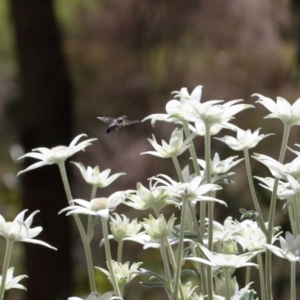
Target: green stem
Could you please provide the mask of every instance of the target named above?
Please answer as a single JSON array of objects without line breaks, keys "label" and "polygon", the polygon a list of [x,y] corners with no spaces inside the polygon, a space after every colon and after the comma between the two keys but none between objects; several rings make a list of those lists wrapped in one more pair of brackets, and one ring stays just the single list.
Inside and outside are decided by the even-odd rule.
[{"label": "green stem", "polygon": [[[201,174],[199,165],[197,159],[197,157],[193,141],[191,140],[189,143],[189,150],[192,160],[195,172],[197,176]],[[188,124],[189,123],[185,120],[182,120],[182,122],[184,130],[186,137],[187,138],[189,138],[191,134],[190,135],[190,130]]]},{"label": "green stem", "polygon": [[91,200],[95,198],[96,196],[97,188],[99,188],[95,185],[93,185],[92,187],[91,196],[90,200],[91,198]]},{"label": "green stem", "polygon": [[175,273],[174,284],[174,300],[178,299],[178,292],[180,279],[181,269],[182,258],[184,239],[184,233],[185,229],[186,219],[188,208],[188,199],[182,199],[181,219],[181,224],[180,231],[179,240],[178,244],[176,269]]},{"label": "green stem", "polygon": [[[175,273],[176,267],[176,263],[173,250],[168,239],[167,238],[166,243],[167,251],[169,258],[170,263],[172,267],[174,273]],[[184,297],[181,281],[180,279],[179,284],[179,290],[181,297],[181,299],[184,299]]]},{"label": "green stem", "polygon": [[[91,215],[88,215],[87,228],[87,236],[89,240],[90,242],[93,236],[93,230],[92,217]],[[91,197],[90,198],[91,200],[95,198],[96,193],[97,189],[97,187],[98,186],[94,185],[92,187]]]},{"label": "green stem", "polygon": [[116,279],[112,264],[112,260],[110,246],[109,242],[108,233],[107,221],[106,219],[102,217],[101,220],[102,220],[102,224],[104,241],[106,255],[107,261],[107,266],[109,271],[112,284],[117,297],[122,297],[117,280]]},{"label": "green stem", "polygon": [[250,281],[250,275],[251,267],[249,266],[247,266],[246,268],[245,283],[245,287]]},{"label": "green stem", "polygon": [[[205,163],[206,161],[205,174],[206,182],[209,184],[211,181],[211,147],[210,130],[210,126],[206,125],[205,144]],[[214,203],[209,201],[208,206],[208,248],[211,252],[212,251],[213,245],[213,217]],[[201,220],[202,223],[205,220]]]},{"label": "green stem", "polygon": [[[205,174],[206,182],[209,183],[211,182],[211,146],[210,125],[206,123],[205,130],[205,163],[206,161]],[[214,207],[214,203],[210,202],[206,205],[208,205],[208,248],[211,252],[213,248],[213,225]],[[213,285],[212,272],[212,268],[211,266],[207,266],[207,276],[208,300],[212,300],[213,298]],[[200,219],[200,227],[205,221],[204,219]]]},{"label": "green stem", "polygon": [[173,163],[174,164],[178,177],[180,182],[183,183],[184,181],[182,173],[178,160],[176,156],[174,156],[172,157]]},{"label": "green stem", "polygon": [[223,269],[224,273],[225,283],[225,300],[231,300],[231,294],[230,290],[231,282],[231,278],[230,274],[229,269],[228,267],[224,267]]},{"label": "green stem", "polygon": [[300,234],[300,218],[299,220],[300,205],[299,200],[300,202],[299,195],[300,194],[297,194],[292,197],[293,201],[293,211],[295,212],[294,217],[295,215],[294,222],[294,226],[296,229],[295,235],[293,236],[296,236]]},{"label": "green stem", "polygon": [[296,294],[296,262],[291,262],[291,274],[290,276],[291,280],[290,285],[291,283],[290,289],[291,287],[290,295],[290,299],[292,300],[297,299]]},{"label": "green stem", "polygon": [[[267,244],[271,244],[272,240],[273,230],[275,215],[276,204],[278,184],[279,180],[278,178],[275,178],[274,183],[273,190],[271,198],[270,208],[268,221],[268,225]],[[266,295],[268,300],[272,300],[273,298],[272,293],[272,289],[271,262],[272,264],[271,257],[271,251],[267,250],[266,253]],[[286,150],[288,141],[289,134],[291,126],[286,124],[285,123],[283,137],[281,147],[279,158],[278,162],[283,163]]]},{"label": "green stem", "polygon": [[9,266],[13,246],[14,242],[13,240],[7,239],[6,242],[6,247],[4,260],[2,272],[2,277],[0,291],[0,299],[3,300],[5,289],[5,285],[6,281],[7,273]]},{"label": "green stem", "polygon": [[[188,203],[189,210],[188,213],[188,220],[187,224],[189,225],[189,230],[194,233],[198,236],[199,244],[204,245],[203,239],[198,224],[195,214],[194,210],[190,201]],[[206,273],[205,264],[201,263],[199,264],[194,264],[197,268],[197,270],[200,274],[201,278],[201,288],[202,294],[206,295],[207,293],[207,277]],[[202,254],[202,250],[201,252],[198,247],[193,249],[193,256],[199,257],[203,257],[204,258]]]},{"label": "green stem", "polygon": [[253,182],[253,179],[251,169],[250,161],[249,157],[249,153],[248,149],[245,149],[244,151],[245,163],[248,180],[251,193],[254,204],[256,210],[262,218],[262,215],[259,204],[256,194]]},{"label": "green stem", "polygon": [[265,293],[265,289],[264,270],[263,265],[262,253],[258,253],[257,256],[257,257],[259,268],[260,285],[261,289],[261,300],[265,300],[266,298]]},{"label": "green stem", "polygon": [[296,213],[293,200],[291,199],[295,198],[293,196],[288,198],[287,197],[286,203],[291,203],[293,204],[289,204],[288,209],[289,218],[292,232],[293,235],[296,236],[296,224],[295,220],[297,217],[297,213]]},{"label": "green stem", "polygon": [[117,257],[117,262],[121,263],[122,261],[122,255],[123,245],[123,241],[119,241],[121,242],[118,242]]},{"label": "green stem", "polygon": [[[75,220],[75,222],[79,231],[83,245],[87,264],[88,274],[91,292],[95,292],[97,291],[95,281],[94,271],[91,252],[89,241],[89,239],[85,231],[81,221],[78,215],[74,214],[73,216]],[[68,180],[64,163],[63,161],[62,163],[58,164],[62,178],[63,183],[67,197],[67,198],[69,205],[75,205],[70,201],[72,200],[72,196]]]},{"label": "green stem", "polygon": [[161,247],[159,248],[163,262],[164,270],[167,281],[167,287],[169,298],[173,299],[173,291],[172,284],[172,279],[169,262],[167,257],[166,248],[166,243],[164,238],[162,238],[161,240],[160,238],[160,243]]}]

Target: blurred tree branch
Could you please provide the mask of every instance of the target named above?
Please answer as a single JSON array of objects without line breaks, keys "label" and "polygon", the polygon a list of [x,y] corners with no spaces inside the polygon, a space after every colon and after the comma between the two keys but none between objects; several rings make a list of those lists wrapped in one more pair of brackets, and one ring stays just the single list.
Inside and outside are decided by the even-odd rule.
[{"label": "blurred tree branch", "polygon": [[[27,152],[36,147],[50,147],[69,144],[71,137],[72,120],[71,116],[72,110],[72,89],[61,47],[61,41],[58,26],[53,12],[53,0],[10,0],[11,12],[15,30],[16,46],[19,60],[21,92],[20,138],[23,146]],[[66,200],[58,169],[52,166],[27,173],[21,177],[23,185],[22,196],[23,204],[29,211],[40,210],[40,224],[44,229],[40,237],[43,240],[58,248],[56,252],[43,247],[26,245],[26,273],[29,277],[26,283],[27,291],[25,298],[39,300],[56,299],[61,298],[65,299],[72,294],[72,273],[70,249],[69,219],[56,215],[60,209],[66,206]],[[29,161],[25,161],[26,166]]]}]

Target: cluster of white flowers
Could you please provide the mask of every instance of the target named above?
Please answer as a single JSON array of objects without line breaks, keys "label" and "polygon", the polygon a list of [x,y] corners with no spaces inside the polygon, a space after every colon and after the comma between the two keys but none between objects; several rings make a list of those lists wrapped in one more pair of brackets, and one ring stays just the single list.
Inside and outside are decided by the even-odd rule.
[{"label": "cluster of white flowers", "polygon": [[[258,267],[261,300],[272,300],[271,270],[271,253],[289,261],[291,265],[291,299],[296,299],[295,275],[295,263],[300,260],[300,220],[298,215],[300,196],[300,153],[287,147],[288,138],[291,127],[300,124],[300,98],[292,105],[285,99],[278,97],[276,103],[271,99],[258,94],[252,95],[258,97],[257,103],[262,104],[271,112],[266,118],[278,118],[284,123],[284,136],[278,161],[266,155],[254,153],[252,157],[269,168],[272,176],[264,178],[252,175],[251,171],[249,151],[264,139],[273,134],[259,134],[260,128],[253,132],[249,129],[244,130],[231,123],[237,113],[255,106],[241,103],[240,99],[227,102],[216,100],[201,102],[202,86],[197,86],[190,95],[185,87],[173,93],[175,98],[166,103],[166,114],[152,114],[142,121],[150,120],[153,127],[158,120],[173,123],[177,126],[172,133],[168,143],[163,140],[159,145],[154,135],[149,141],[154,150],[141,153],[172,159],[178,179],[172,178],[162,173],[149,178],[149,189],[139,182],[134,190],[118,191],[108,197],[96,197],[97,189],[108,186],[125,173],[118,173],[110,176],[110,168],[101,172],[98,166],[85,168],[81,163],[72,162],[80,171],[84,179],[92,188],[91,200],[73,199],[65,168],[65,161],[72,155],[90,145],[95,139],[89,139],[77,144],[84,134],[77,136],[68,147],[60,146],[50,149],[38,148],[20,158],[30,157],[40,160],[18,174],[46,165],[57,164],[61,173],[69,205],[58,213],[73,215],[82,239],[87,260],[87,265],[91,294],[85,299],[123,299],[125,286],[138,275],[150,275],[150,281],[140,283],[149,288],[164,288],[169,299],[192,300],[208,299],[243,300],[254,300],[256,293],[251,287],[250,267]],[[245,167],[255,210],[243,213],[244,220],[240,222],[229,216],[222,224],[214,220],[214,202],[226,206],[227,202],[216,197],[223,183],[234,183],[227,178],[235,174],[230,170],[243,161],[245,162]],[[25,210],[10,224],[0,214],[0,233],[7,241],[8,248],[16,241],[36,243],[55,249],[46,243],[35,239],[42,229],[41,227],[30,228],[35,211],[24,221]],[[113,290],[101,296],[97,290],[90,247],[95,225],[102,222],[103,238],[100,244],[105,246],[107,269],[96,267],[105,274],[112,285]],[[160,251],[164,273],[160,274],[150,270],[140,268],[142,262],[122,262],[123,242],[135,242],[143,245],[144,249],[153,248]],[[219,154],[215,153],[213,157],[210,148],[211,138],[225,128],[236,132],[236,138],[228,135],[217,139],[236,151],[243,151],[244,159],[234,156],[221,160]],[[279,227],[274,226],[275,211],[277,198],[286,201],[283,209],[289,213],[292,233],[286,231],[284,240]],[[252,178],[259,180],[261,186],[272,192],[269,216],[267,220],[263,219]],[[9,268],[9,263],[6,258],[1,279],[0,300],[2,300],[4,291],[11,288],[26,288],[18,283],[26,274],[13,278],[13,268]],[[121,203],[136,210],[151,210],[147,218],[130,220],[127,216],[112,213]],[[247,267],[246,286],[240,289],[233,274],[236,268]],[[189,151],[195,172],[189,172],[190,167],[181,168],[178,158],[184,151]],[[198,158],[192,140],[204,136],[205,159]],[[118,243],[117,259],[112,259],[110,248],[111,238]],[[287,148],[297,156],[291,163],[283,163]],[[182,276],[188,274],[198,276],[198,280],[184,282]],[[88,223],[85,229],[79,215],[88,215]],[[164,213],[167,206],[172,215],[166,220]],[[186,262],[191,262],[195,270],[186,269]],[[274,245],[279,240],[281,248]],[[68,299],[81,299],[76,296]]]}]

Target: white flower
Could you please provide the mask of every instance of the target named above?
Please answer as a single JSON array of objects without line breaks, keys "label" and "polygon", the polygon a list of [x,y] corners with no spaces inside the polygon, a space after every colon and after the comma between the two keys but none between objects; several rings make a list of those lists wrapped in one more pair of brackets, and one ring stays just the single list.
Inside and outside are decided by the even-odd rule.
[{"label": "white flower", "polygon": [[199,102],[200,102],[202,94],[202,90],[203,86],[201,85],[199,85],[195,87],[191,94],[189,94],[187,88],[185,87],[180,89],[182,90],[179,91],[175,91],[171,93],[174,94],[175,94],[175,98],[180,98],[180,100],[193,100]]},{"label": "white flower", "polygon": [[109,185],[115,180],[119,177],[123,175],[126,175],[126,173],[117,173],[109,177],[109,175],[111,171],[111,169],[107,169],[101,172],[100,171],[98,166],[92,168],[88,166],[86,169],[81,163],[71,162],[76,166],[77,166],[86,182],[91,185],[96,186],[99,188],[103,188]]},{"label": "white flower", "polygon": [[295,262],[300,261],[300,235],[296,236],[296,238],[294,238],[292,234],[290,232],[286,232],[285,239],[283,237],[279,237],[281,248],[281,249],[273,245],[265,245],[266,249],[267,248],[276,255],[282,258],[284,258],[290,261],[291,262]]},{"label": "white flower", "polygon": [[273,134],[268,134],[264,135],[264,134],[259,135],[260,128],[258,129],[252,133],[250,129],[246,131],[239,129],[237,131],[237,138],[235,139],[234,137],[230,136],[225,136],[222,138],[215,138],[225,143],[232,149],[236,151],[241,151],[255,147],[261,140]]},{"label": "white flower", "polygon": [[183,136],[183,129],[178,130],[178,128],[176,128],[171,135],[170,140],[168,145],[163,139],[162,142],[162,146],[158,144],[153,134],[153,140],[149,139],[148,140],[156,151],[149,151],[141,153],[142,154],[149,154],[157,156],[162,158],[166,158],[175,157],[181,155],[189,146],[189,142],[196,136],[192,134],[189,138],[184,141]]},{"label": "white flower", "polygon": [[62,163],[71,156],[80,151],[85,149],[86,147],[91,145],[91,142],[97,140],[96,138],[86,140],[82,142],[77,145],[76,144],[81,137],[86,136],[85,134],[81,134],[74,138],[68,147],[66,146],[57,146],[53,148],[49,149],[44,147],[37,148],[32,150],[33,152],[28,153],[24,155],[19,158],[20,159],[27,157],[35,158],[41,161],[35,163],[24,170],[21,171],[17,174],[19,175],[25,172],[47,165],[58,164]]},{"label": "white flower", "polygon": [[136,194],[130,194],[126,197],[130,200],[123,203],[138,210],[146,210],[151,208],[157,213],[159,213],[163,207],[171,204],[173,205],[177,205],[177,203],[174,199],[170,198],[170,195],[163,189],[155,188],[154,189],[150,181],[150,189],[145,188],[141,183],[137,183],[137,187]]},{"label": "white flower", "polygon": [[[26,288],[22,285],[18,283],[18,282],[24,278],[28,278],[28,276],[26,275],[20,275],[16,277],[13,277],[14,267],[12,267],[7,270],[5,285],[5,290],[8,290],[14,288],[26,290]],[[2,281],[2,276],[0,274],[0,285]]]},{"label": "white flower", "polygon": [[158,219],[156,219],[151,215],[150,214],[148,219],[144,218],[144,222],[142,222],[143,225],[146,231],[153,240],[159,240],[159,239],[168,237],[171,233],[173,229],[174,225],[176,219],[173,213],[167,224],[163,214],[161,212]]},{"label": "white flower", "polygon": [[[235,222],[232,221],[232,217],[227,217],[224,222],[224,225],[223,225],[216,221],[213,221],[213,238],[214,248],[221,252],[229,254],[236,254],[238,251],[236,242],[240,243],[241,244],[242,243],[242,239],[240,238],[238,233],[239,233],[241,229],[236,226]],[[205,242],[207,245],[207,236]]]},{"label": "white flower", "polygon": [[[112,260],[112,266],[113,272],[119,285],[123,286],[124,285],[128,283],[134,278],[138,275],[138,271],[140,266],[144,262],[133,263],[130,268],[129,266],[129,262],[126,262],[123,264],[119,262]],[[104,273],[108,278],[109,281],[111,281],[111,275],[108,271],[104,269],[99,267],[94,267]]]},{"label": "white flower", "polygon": [[[155,239],[151,238],[149,234],[145,231],[141,232],[138,232],[140,233],[134,235],[130,235],[124,238],[123,241],[132,241],[143,245],[143,249],[154,248],[156,249],[161,247],[161,240],[159,239]],[[176,225],[178,226],[174,226],[174,230],[168,237],[169,243],[172,245],[178,243],[178,234],[180,225]],[[193,242],[189,239],[187,238],[183,240],[187,242]]]},{"label": "white flower", "polygon": [[[279,180],[279,183],[277,191],[277,195],[279,199],[286,199],[296,194],[300,193],[300,185],[299,181],[294,178],[290,175],[286,174],[287,180],[289,182],[283,182]],[[274,181],[274,179],[269,181],[270,187],[270,188],[267,187],[261,184],[260,185],[272,191],[273,191]],[[261,180],[261,179],[257,177],[257,179]]]},{"label": "white flower", "polygon": [[204,300],[204,298],[202,295],[198,296],[195,291],[196,290],[198,286],[193,286],[193,283],[191,282],[185,282],[187,283],[182,283],[182,291],[183,297],[182,299],[180,291],[178,294],[178,299],[181,300]]},{"label": "white flower", "polygon": [[[267,239],[266,236],[259,226],[257,222],[250,220],[245,220],[241,222],[235,222],[235,223],[240,229],[239,234],[242,240],[241,246],[249,251],[253,251],[262,249],[265,245],[267,243]],[[273,244],[278,238],[277,238],[280,233],[280,232],[274,235],[273,235],[271,243]],[[273,233],[275,233],[280,228],[274,228]],[[268,223],[267,222],[266,225],[266,229],[268,225]]]},{"label": "white flower", "polygon": [[88,201],[81,199],[77,199],[71,200],[71,202],[79,205],[72,205],[65,208],[60,211],[59,214],[68,211],[66,215],[77,214],[83,214],[90,215],[98,217],[102,217],[108,220],[109,212],[114,210],[120,203],[124,201],[124,197],[125,197],[123,192],[117,192],[106,198],[95,198],[90,201]]},{"label": "white flower", "polygon": [[183,199],[187,199],[192,202],[199,201],[215,201],[226,206],[228,205],[223,201],[206,195],[208,192],[217,190],[222,189],[221,186],[214,184],[201,184],[204,177],[200,176],[197,176],[192,179],[191,182],[186,183],[176,182],[166,175],[162,174],[150,179],[157,182],[154,184],[161,184],[163,185],[158,187],[165,189],[168,193],[174,197],[179,197]]},{"label": "white flower", "polygon": [[[224,127],[233,131],[237,131],[239,128],[235,125],[230,123],[226,123],[226,126],[218,124],[211,125],[209,128],[210,131],[209,132],[211,136],[214,135],[218,134]],[[199,122],[195,122],[193,127],[190,123],[189,126],[190,130],[194,133],[201,136],[205,136],[207,127],[205,123]]]},{"label": "white flower", "polygon": [[219,103],[224,101],[220,100],[212,100],[204,103],[193,101],[186,101],[186,105],[189,105],[191,109],[187,112],[184,111],[177,114],[170,115],[172,117],[176,117],[180,115],[189,121],[197,123],[203,123],[207,129],[207,127],[211,127],[215,125],[221,126],[223,128],[227,128],[232,129],[228,122],[233,119],[235,114],[245,109],[254,107],[253,105],[243,104],[235,104],[244,100],[233,100],[228,102],[224,104]]},{"label": "white flower", "polygon": [[[219,278],[216,276],[214,276],[215,285],[216,293],[217,295],[224,296],[222,297],[220,297],[220,299],[224,297],[225,297],[226,293],[226,285],[229,283],[224,279],[226,278]],[[230,295],[231,297],[237,293],[239,288],[238,283],[237,285],[236,277],[234,277],[229,280]]]},{"label": "white flower", "polygon": [[292,162],[284,164],[282,164],[276,160],[266,155],[255,153],[254,152],[254,156],[251,156],[255,159],[267,166],[274,177],[281,179],[287,180],[287,174],[288,174],[297,179],[300,179],[300,157],[296,157]]},{"label": "white flower", "polygon": [[8,240],[15,241],[33,243],[42,245],[55,250],[57,249],[44,242],[39,240],[34,239],[42,230],[41,226],[30,228],[33,220],[34,215],[40,211],[33,212],[25,221],[24,218],[26,212],[27,212],[27,208],[16,216],[13,222],[6,222],[2,215],[0,215],[0,234]]},{"label": "white flower", "polygon": [[[289,189],[290,185],[290,184],[286,182],[279,180],[278,182],[277,193],[277,197],[282,200],[283,199],[285,199],[295,193]],[[254,176],[254,178],[255,178],[262,182],[263,183],[259,183],[259,185],[272,192],[273,192],[275,179],[270,177],[262,178],[263,177]]]},{"label": "white flower", "polygon": [[239,255],[229,254],[217,253],[209,251],[207,248],[200,244],[197,244],[203,252],[204,253],[208,260],[202,258],[196,257],[188,257],[184,259],[186,260],[190,260],[206,264],[214,267],[218,267],[239,268],[245,266],[256,266],[257,268],[257,264],[252,263],[248,262],[250,260],[258,253],[262,251],[250,252]]},{"label": "white flower", "polygon": [[277,103],[276,103],[271,99],[262,95],[258,94],[254,94],[251,96],[256,96],[260,98],[256,101],[266,107],[266,108],[272,113],[265,117],[266,118],[276,118],[280,119],[283,123],[291,126],[298,125],[300,125],[300,98],[294,102],[293,106],[285,99],[281,97],[277,97]]},{"label": "white flower", "polygon": [[77,297],[69,297],[68,300],[109,300],[118,299],[122,299],[122,298],[114,296],[114,292],[108,292],[104,294],[101,297],[100,294],[97,292],[93,292],[87,297],[89,298],[84,299]]},{"label": "white flower", "polygon": [[126,241],[132,241],[143,245],[143,249],[154,248],[156,249],[161,247],[161,245],[157,240],[153,240],[145,231],[135,235],[131,235],[124,238],[123,240]]},{"label": "white flower", "polygon": [[[250,286],[253,283],[250,283],[243,288],[239,290],[239,287],[236,281],[236,277],[232,277],[230,281],[230,286],[231,296],[230,300],[236,300],[249,299],[254,300],[253,295],[257,293],[253,290],[249,290]],[[214,300],[225,300],[225,286],[227,282],[224,277],[220,279],[216,276],[214,277],[215,281],[216,290],[218,295],[214,295]]]},{"label": "white flower", "polygon": [[[235,159],[239,156],[233,156],[228,158],[224,160],[220,160],[218,153],[215,153],[213,160],[211,162],[211,172],[215,175],[227,173],[228,171],[240,162],[244,160],[243,158],[236,160]],[[200,166],[205,170],[206,166],[206,164],[205,160],[199,159],[197,160]]]},{"label": "white flower", "polygon": [[112,237],[117,241],[122,241],[122,240],[125,236],[138,234],[137,233],[141,230],[143,224],[138,223],[137,219],[132,220],[132,221],[124,215],[122,213],[122,220],[121,218],[118,214],[114,213],[115,218],[114,219],[111,215],[110,218],[110,228],[112,233]]},{"label": "white flower", "polygon": [[186,88],[182,88],[179,92],[176,91],[171,93],[176,94],[175,98],[178,97],[180,98],[180,101],[174,99],[169,101],[166,105],[166,110],[167,114],[153,114],[142,120],[144,121],[150,119],[151,119],[151,123],[154,128],[156,121],[161,121],[179,123],[182,118],[180,115],[176,117],[170,117],[170,115],[175,113],[179,113],[185,110],[188,110],[189,108],[185,103],[186,100],[195,101],[200,101],[200,100],[202,93],[202,87],[203,86],[199,85],[193,91],[189,96],[189,94]]}]

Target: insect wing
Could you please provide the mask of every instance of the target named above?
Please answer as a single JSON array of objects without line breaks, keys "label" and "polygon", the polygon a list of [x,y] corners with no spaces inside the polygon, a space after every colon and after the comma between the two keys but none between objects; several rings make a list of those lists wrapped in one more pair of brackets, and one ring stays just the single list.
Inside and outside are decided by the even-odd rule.
[{"label": "insect wing", "polygon": [[108,117],[97,117],[98,119],[107,124],[109,124],[113,123],[115,119]]},{"label": "insect wing", "polygon": [[132,125],[130,124],[140,123],[140,120],[130,120],[126,122],[126,125]]}]

